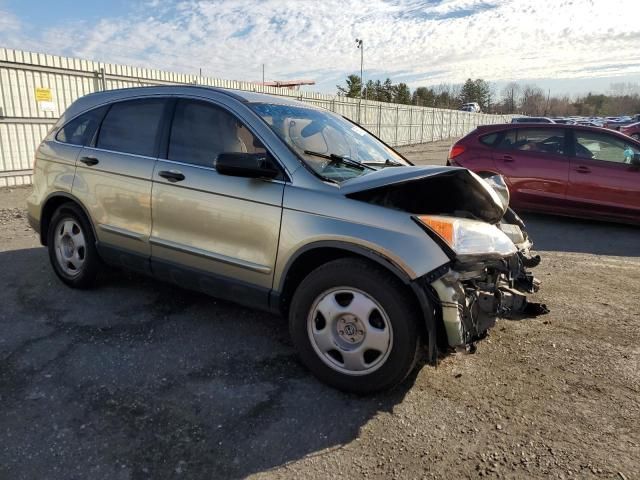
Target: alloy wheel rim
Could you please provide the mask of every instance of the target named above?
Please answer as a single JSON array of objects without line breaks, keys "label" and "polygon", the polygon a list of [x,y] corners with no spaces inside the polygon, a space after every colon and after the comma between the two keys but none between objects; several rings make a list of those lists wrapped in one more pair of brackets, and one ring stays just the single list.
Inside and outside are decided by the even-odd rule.
[{"label": "alloy wheel rim", "polygon": [[388,316],[380,304],[366,292],[350,287],[337,287],[324,292],[317,297],[311,307],[307,321],[307,329],[311,344],[321,360],[332,369],[348,375],[366,375],[374,372],[383,366],[391,352],[393,341],[393,330]]},{"label": "alloy wheel rim", "polygon": [[65,274],[71,277],[75,277],[81,273],[86,259],[86,244],[84,235],[82,229],[76,220],[69,218],[65,218],[60,221],[56,227],[54,239],[54,248],[58,265]]}]

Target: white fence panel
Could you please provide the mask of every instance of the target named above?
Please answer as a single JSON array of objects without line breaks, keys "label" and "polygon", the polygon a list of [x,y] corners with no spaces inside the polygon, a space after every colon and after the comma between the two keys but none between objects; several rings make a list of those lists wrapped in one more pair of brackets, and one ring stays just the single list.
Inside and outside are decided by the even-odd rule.
[{"label": "white fence panel", "polygon": [[[488,115],[370,101],[289,89],[263,86],[258,84],[122,65],[101,63],[87,60],[0,48],[0,186],[29,184],[35,149],[60,114],[79,97],[97,91],[153,85],[194,84],[223,88],[266,93],[293,98],[334,112],[360,124],[385,141],[394,146],[435,141],[453,136],[462,136],[479,124],[509,121],[509,116]],[[36,89],[50,89],[52,99],[45,108],[36,99]]]}]

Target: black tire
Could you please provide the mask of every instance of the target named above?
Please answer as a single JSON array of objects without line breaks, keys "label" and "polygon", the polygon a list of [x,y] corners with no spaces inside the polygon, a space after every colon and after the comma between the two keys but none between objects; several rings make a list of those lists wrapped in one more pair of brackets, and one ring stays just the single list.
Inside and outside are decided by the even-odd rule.
[{"label": "black tire", "polygon": [[[312,271],[300,284],[294,294],[289,311],[289,326],[292,339],[302,361],[316,377],[327,384],[343,391],[361,394],[365,394],[392,388],[404,380],[412,370],[418,360],[422,342],[418,321],[420,315],[406,285],[402,284],[393,274],[368,261],[354,258],[345,258],[332,261]],[[317,300],[328,291],[338,287],[350,287],[369,296],[382,307],[391,326],[392,337],[386,359],[378,368],[370,373],[357,375],[341,372],[328,365],[319,352],[313,346],[308,325],[311,310]]]},{"label": "black tire", "polygon": [[[79,289],[86,289],[94,286],[102,263],[96,248],[96,241],[90,224],[81,208],[73,203],[65,203],[55,211],[51,219],[47,233],[47,243],[50,262],[57,276],[68,286]],[[58,259],[56,248],[56,234],[60,232],[63,224],[69,220],[73,221],[84,237],[84,247],[76,248],[82,259],[82,265],[73,272],[66,271]]]}]

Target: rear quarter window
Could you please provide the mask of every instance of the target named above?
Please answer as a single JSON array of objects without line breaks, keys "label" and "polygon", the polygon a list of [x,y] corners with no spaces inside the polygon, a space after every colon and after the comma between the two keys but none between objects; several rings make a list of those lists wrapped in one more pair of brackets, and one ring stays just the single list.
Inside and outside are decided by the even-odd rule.
[{"label": "rear quarter window", "polygon": [[499,133],[495,132],[497,133],[493,133],[482,136],[479,139],[480,143],[481,143],[488,146],[494,146],[499,135]]},{"label": "rear quarter window", "polygon": [[87,145],[93,137],[108,107],[104,106],[82,114],[65,124],[56,135],[56,140],[63,143],[81,146]]}]

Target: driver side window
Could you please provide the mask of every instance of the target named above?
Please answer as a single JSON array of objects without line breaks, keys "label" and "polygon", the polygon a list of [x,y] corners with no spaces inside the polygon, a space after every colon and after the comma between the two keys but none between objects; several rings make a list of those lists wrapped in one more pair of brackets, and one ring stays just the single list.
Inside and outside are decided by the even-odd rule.
[{"label": "driver side window", "polygon": [[564,129],[534,128],[526,128],[524,129],[514,129],[507,132],[499,143],[498,148],[506,150],[515,150],[544,153],[560,154],[564,154]]},{"label": "driver side window", "polygon": [[214,167],[217,156],[221,153],[266,153],[264,146],[237,118],[228,112],[207,102],[188,100],[179,100],[176,107],[171,129],[168,153],[168,159],[200,166]]},{"label": "driver side window", "polygon": [[638,149],[633,147],[628,143],[614,136],[605,133],[584,131],[575,131],[575,153],[576,157],[594,159],[618,163],[631,163],[634,155],[640,153]]}]

